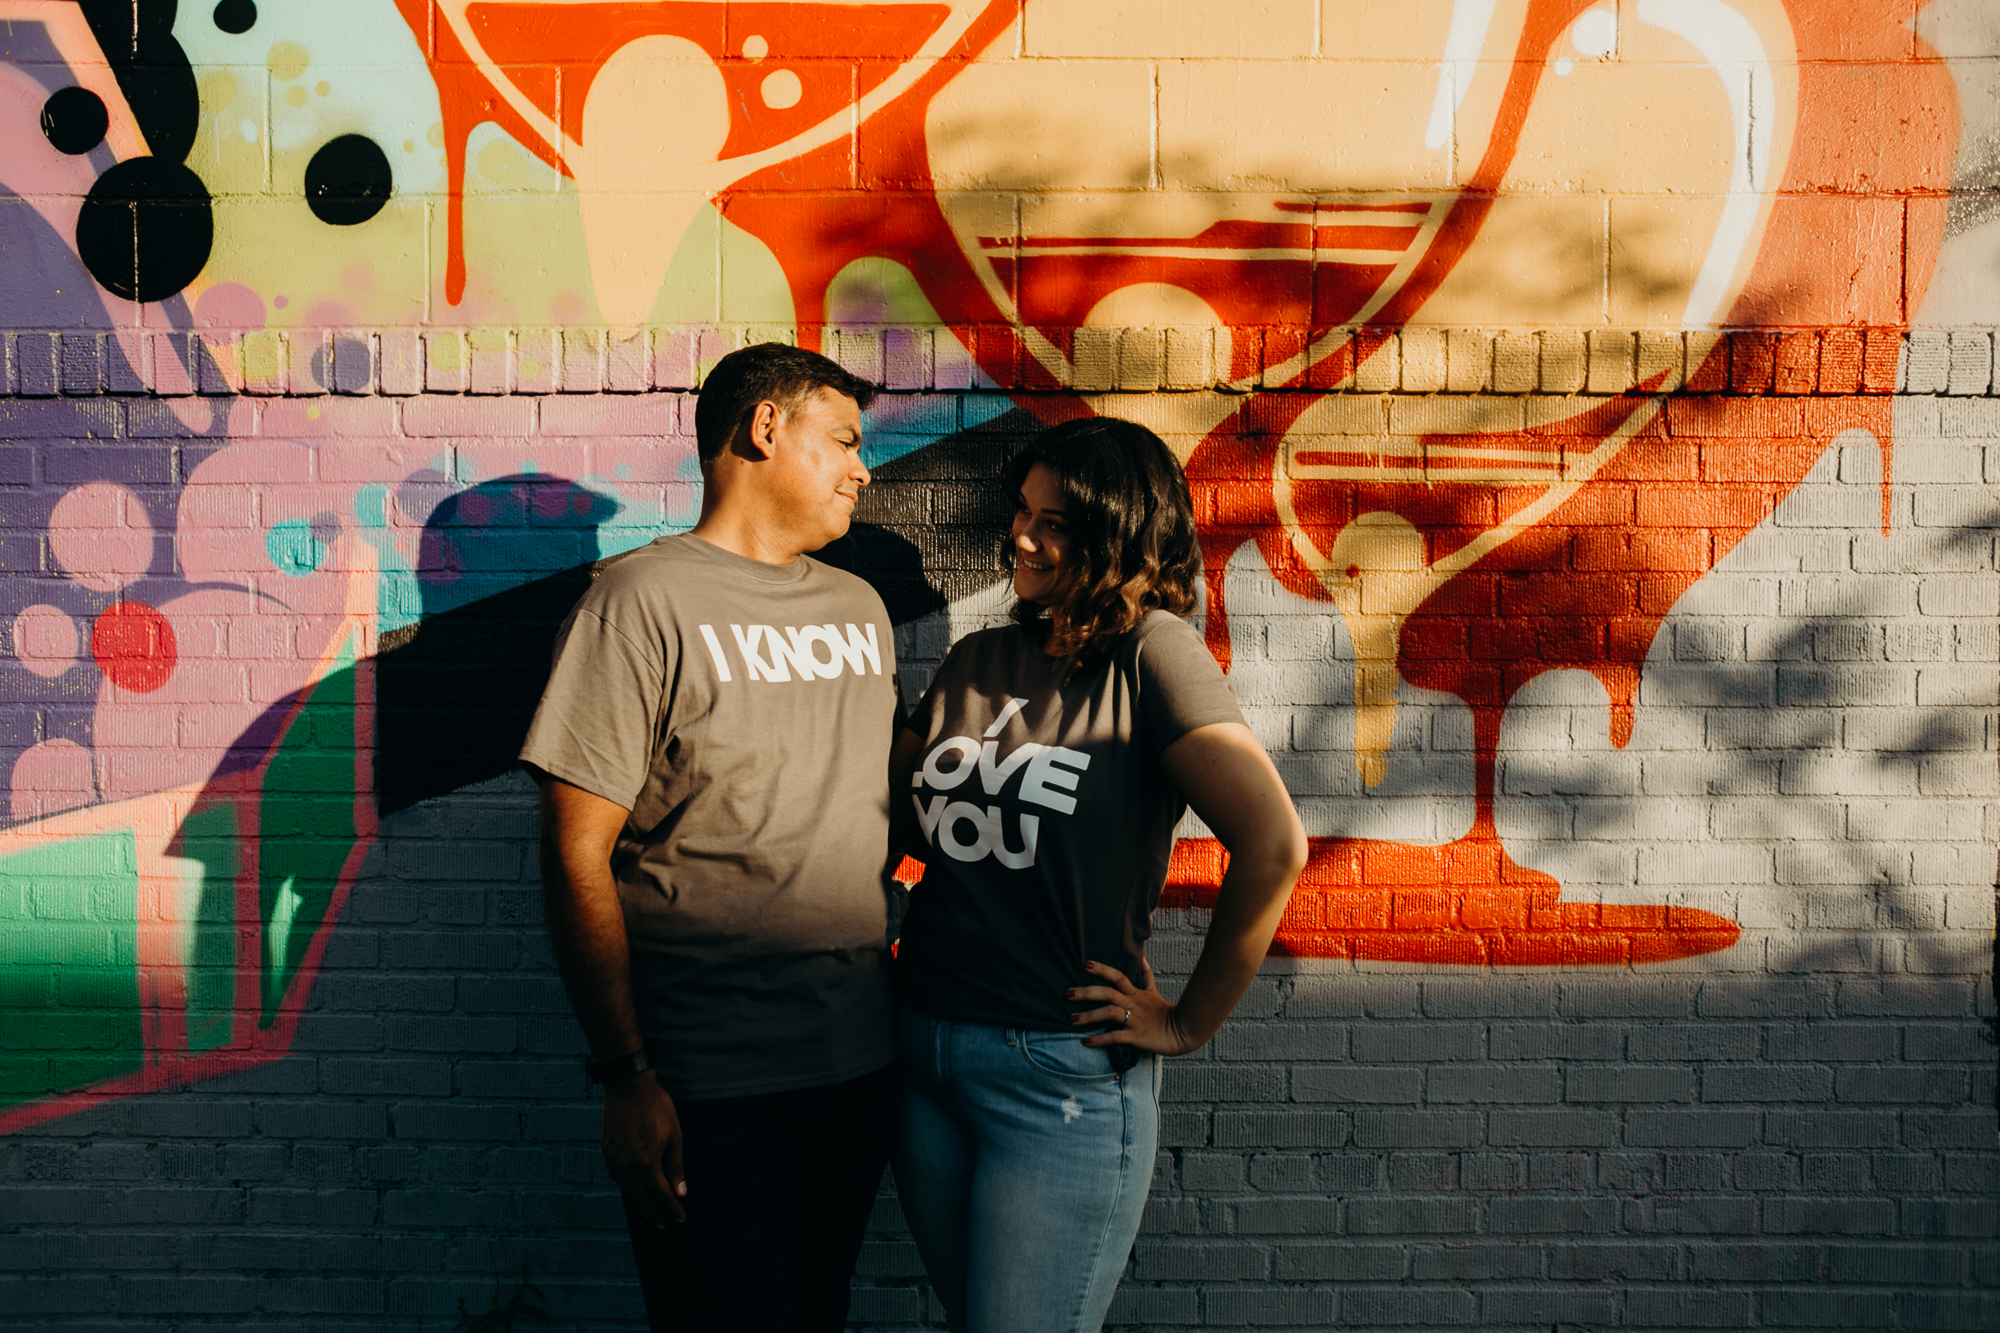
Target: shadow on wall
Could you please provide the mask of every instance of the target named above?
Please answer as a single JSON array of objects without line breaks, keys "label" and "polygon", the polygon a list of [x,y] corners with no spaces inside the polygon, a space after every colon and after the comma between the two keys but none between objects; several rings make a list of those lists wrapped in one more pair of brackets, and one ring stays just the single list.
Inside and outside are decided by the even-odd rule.
[{"label": "shadow on wall", "polygon": [[[617,556],[601,560],[597,528],[617,512],[617,501],[573,481],[539,476],[509,476],[449,496],[436,508],[424,532],[417,575],[424,602],[424,618],[416,625],[383,636],[376,664],[376,791],[379,811],[384,815],[510,771],[545,684],[556,633],[591,582]],[[875,586],[897,624],[941,608],[946,600],[926,579],[921,553],[910,542],[873,524],[856,523],[848,536],[819,554],[826,562],[858,574]],[[542,576],[521,584],[522,571]]]},{"label": "shadow on wall", "polygon": [[447,496],[431,514],[421,541],[417,577],[424,603],[421,622],[382,636],[377,656],[375,786],[378,809],[384,815],[510,770],[547,677],[550,652],[559,627],[602,566],[597,528],[617,512],[617,501],[567,479],[515,474]]}]

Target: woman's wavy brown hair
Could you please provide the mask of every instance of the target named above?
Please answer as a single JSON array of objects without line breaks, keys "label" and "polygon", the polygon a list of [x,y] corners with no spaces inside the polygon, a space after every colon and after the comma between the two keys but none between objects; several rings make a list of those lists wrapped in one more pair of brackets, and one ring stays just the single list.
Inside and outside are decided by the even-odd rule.
[{"label": "woman's wavy brown hair", "polygon": [[[1060,597],[1046,609],[1052,626],[1047,651],[1074,657],[1078,669],[1107,659],[1119,640],[1155,608],[1183,617],[1196,608],[1201,566],[1189,488],[1181,466],[1162,440],[1145,426],[1114,418],[1088,417],[1059,424],[1031,440],[1011,459],[1004,481],[1015,497],[1037,463],[1049,468],[1062,496],[1072,573]],[[1013,618],[1025,624],[1042,616],[1043,606],[1017,600]],[[1011,539],[1006,545],[1008,569],[1012,570],[1015,554]]]}]

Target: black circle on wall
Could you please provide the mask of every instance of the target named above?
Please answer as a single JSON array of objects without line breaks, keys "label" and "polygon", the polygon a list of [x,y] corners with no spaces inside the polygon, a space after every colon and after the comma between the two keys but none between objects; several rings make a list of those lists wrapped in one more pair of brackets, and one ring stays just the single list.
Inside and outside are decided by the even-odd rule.
[{"label": "black circle on wall", "polygon": [[214,241],[210,196],[199,176],[184,165],[154,157],[141,157],[118,163],[101,175],[81,205],[76,228],[77,252],[96,282],[124,299],[147,302],[165,299],[182,290],[205,266]]},{"label": "black circle on wall", "polygon": [[42,131],[52,145],[65,154],[76,155],[86,154],[102,142],[108,127],[108,113],[100,97],[89,89],[73,86],[58,90],[47,99],[42,109],[40,120]]},{"label": "black circle on wall", "polygon": [[240,34],[249,30],[256,22],[257,10],[254,0],[220,0],[213,12],[213,20],[217,28],[226,33]]},{"label": "black circle on wall", "polygon": [[378,213],[390,198],[393,178],[387,158],[378,145],[365,136],[350,133],[329,141],[314,154],[306,169],[304,180],[306,200],[314,215],[330,225],[351,226],[366,222]]}]

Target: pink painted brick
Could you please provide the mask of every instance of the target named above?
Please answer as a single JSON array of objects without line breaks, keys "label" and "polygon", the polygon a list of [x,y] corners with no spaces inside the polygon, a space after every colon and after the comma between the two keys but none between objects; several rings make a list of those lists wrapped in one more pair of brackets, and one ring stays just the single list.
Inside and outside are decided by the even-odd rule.
[{"label": "pink painted brick", "polygon": [[[150,365],[152,391],[163,396],[182,396],[194,394],[195,386],[194,376],[189,367],[194,362],[189,343],[197,341],[191,335],[175,331],[151,334]],[[22,382],[22,393],[27,391],[25,373]]]},{"label": "pink painted brick", "polygon": [[397,403],[391,399],[376,397],[331,397],[324,399],[283,398],[271,401],[264,407],[261,434],[298,438],[336,436],[388,436],[397,433]]},{"label": "pink painted brick", "polygon": [[604,373],[606,387],[616,392],[642,392],[651,386],[650,332],[642,329],[638,333],[623,337],[612,334],[606,340]]},{"label": "pink painted brick", "polygon": [[554,392],[557,386],[560,352],[555,331],[547,328],[520,329],[514,334],[513,357],[513,392],[529,394],[544,394]]},{"label": "pink painted brick", "polygon": [[405,402],[402,406],[403,431],[410,436],[462,436],[531,435],[535,429],[536,405],[533,400],[507,397],[465,398],[450,396],[425,395]]},{"label": "pink painted brick", "polygon": [[658,387],[697,387],[706,366],[712,365],[730,352],[745,344],[739,330],[728,328],[705,328],[692,331],[692,359],[689,370],[689,378],[671,385],[656,379]]},{"label": "pink painted brick", "polygon": [[590,440],[588,471],[594,475],[616,477],[622,482],[643,483],[681,483],[690,481],[689,470],[696,456],[696,442],[691,434],[684,436],[601,437]]},{"label": "pink painted brick", "polygon": [[314,447],[320,468],[320,479],[335,482],[390,482],[428,470],[442,470],[451,464],[446,447],[437,440],[405,440],[391,436],[377,440],[347,440],[343,438],[322,441]]},{"label": "pink painted brick", "polygon": [[[499,465],[503,474],[532,471],[536,475],[555,478],[580,478],[593,472],[591,441],[580,438],[558,438],[545,434],[521,443],[518,450],[519,458]],[[482,461],[496,457],[490,450]]]},{"label": "pink painted brick", "polygon": [[473,394],[489,395],[506,394],[509,388],[510,338],[507,330],[476,330],[467,338],[470,355],[469,389]]},{"label": "pink painted brick", "polygon": [[638,396],[598,395],[552,398],[541,405],[541,434],[554,436],[611,434],[646,436],[674,435],[681,430],[680,407],[684,394],[656,393]]},{"label": "pink painted brick", "polygon": [[191,483],[184,489],[179,506],[181,523],[203,529],[250,529],[258,526],[256,488],[246,484],[204,485]]},{"label": "pink painted brick", "polygon": [[459,330],[433,330],[425,333],[425,389],[430,392],[465,392],[470,381],[470,355],[465,335]]},{"label": "pink painted brick", "polygon": [[415,329],[387,329],[379,335],[378,374],[380,393],[407,397],[423,390],[424,350],[420,336]]},{"label": "pink painted brick", "polygon": [[602,390],[605,333],[603,329],[569,328],[561,331],[561,365],[560,388],[563,393],[594,393]]},{"label": "pink painted brick", "polygon": [[287,390],[290,394],[300,396],[320,394],[326,392],[331,366],[330,338],[325,330],[297,329],[286,333]]}]

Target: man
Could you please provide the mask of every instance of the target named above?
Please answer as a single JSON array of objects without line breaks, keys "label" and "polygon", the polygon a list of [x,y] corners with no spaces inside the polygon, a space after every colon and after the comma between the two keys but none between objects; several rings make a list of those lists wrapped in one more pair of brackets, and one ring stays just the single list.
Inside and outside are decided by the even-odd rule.
[{"label": "man", "polygon": [[888,835],[887,757],[900,710],[890,623],[880,599],[863,581],[805,556],[845,534],[862,485],[861,414],[874,390],[825,357],[770,343],[728,355],[705,380],[695,411],[705,495],[692,532],[662,538],[607,567],[559,633],[551,677],[520,755],[542,785],[541,866],[554,953],[604,1085],[603,1141],[606,1164],[622,1190],[652,1329],[839,1331],[846,1322],[848,1284],[889,1146],[896,1106],[882,874]]}]

